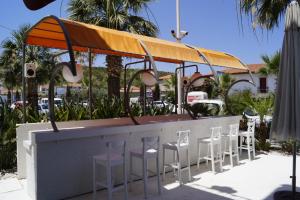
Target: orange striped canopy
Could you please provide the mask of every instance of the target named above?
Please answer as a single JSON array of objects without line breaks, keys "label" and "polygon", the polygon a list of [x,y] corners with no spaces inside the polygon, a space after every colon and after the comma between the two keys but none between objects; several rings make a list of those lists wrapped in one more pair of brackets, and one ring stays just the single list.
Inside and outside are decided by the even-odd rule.
[{"label": "orange striped canopy", "polygon": [[[155,61],[159,61],[173,63],[193,62],[194,63],[207,64],[207,60],[211,66],[216,66],[227,67],[239,69],[247,69],[240,61],[240,60],[228,54],[202,48],[192,48],[180,43],[168,41],[151,37],[144,36],[97,26],[75,21],[65,19],[61,19],[54,16],[49,16],[42,19],[27,32],[26,44],[61,49],[69,49],[70,46],[75,51],[87,52],[90,49],[93,53],[102,54],[106,54],[137,58],[145,58],[150,53]],[[198,55],[200,54],[206,57],[204,58]]]}]

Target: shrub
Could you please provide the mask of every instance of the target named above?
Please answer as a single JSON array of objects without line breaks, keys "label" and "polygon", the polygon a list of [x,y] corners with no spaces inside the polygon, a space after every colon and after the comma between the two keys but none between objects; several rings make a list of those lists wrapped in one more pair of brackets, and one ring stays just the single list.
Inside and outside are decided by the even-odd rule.
[{"label": "shrub", "polygon": [[14,110],[11,110],[8,104],[2,102],[1,105],[1,125],[0,130],[1,128],[0,137],[0,171],[4,170],[8,170],[16,168],[16,124],[20,122],[20,112],[18,109]]}]

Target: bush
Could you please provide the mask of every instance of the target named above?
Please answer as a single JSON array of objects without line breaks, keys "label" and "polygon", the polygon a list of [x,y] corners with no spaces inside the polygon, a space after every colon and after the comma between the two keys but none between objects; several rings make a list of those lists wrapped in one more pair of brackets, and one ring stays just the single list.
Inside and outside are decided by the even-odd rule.
[{"label": "bush", "polygon": [[[293,150],[294,140],[290,139],[288,140],[287,140],[283,142],[279,143],[281,144],[281,149],[284,153],[291,154],[293,153]],[[300,144],[298,141],[297,146],[297,152],[298,152],[300,148]]]},{"label": "bush", "polygon": [[0,130],[1,128],[0,135],[0,171],[5,170],[10,170],[16,168],[16,124],[20,122],[21,122],[20,117],[22,117],[21,111],[17,109],[15,110],[11,110],[8,104],[2,102],[1,105],[1,125]]}]

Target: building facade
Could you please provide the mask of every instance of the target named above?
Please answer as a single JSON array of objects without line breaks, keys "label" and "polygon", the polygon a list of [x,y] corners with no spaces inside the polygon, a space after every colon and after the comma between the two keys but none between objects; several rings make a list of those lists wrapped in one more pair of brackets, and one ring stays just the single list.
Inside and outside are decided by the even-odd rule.
[{"label": "building facade", "polygon": [[[233,91],[249,89],[253,94],[261,95],[265,95],[270,93],[274,93],[276,88],[277,82],[277,76],[272,74],[272,75],[265,76],[260,73],[260,69],[265,67],[265,64],[249,64],[248,67],[252,75],[255,86],[252,86],[251,84],[244,82],[239,83],[235,85],[232,89]],[[231,69],[228,69],[221,71],[221,73],[228,74],[234,79],[237,80],[243,80],[241,79],[251,80],[251,78],[248,72],[248,71],[243,70]]]}]

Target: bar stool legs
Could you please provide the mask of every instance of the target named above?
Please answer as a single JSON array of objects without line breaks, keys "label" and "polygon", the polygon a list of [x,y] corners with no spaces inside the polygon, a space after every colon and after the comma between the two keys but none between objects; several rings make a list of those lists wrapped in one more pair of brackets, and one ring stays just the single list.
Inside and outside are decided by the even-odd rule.
[{"label": "bar stool legs", "polygon": [[[111,142],[106,142],[106,153],[98,155],[93,156],[93,199],[95,200],[96,198],[96,194],[97,186],[101,186],[107,188],[108,195],[108,199],[111,200],[112,198],[112,192],[116,191],[124,186],[124,199],[128,200],[127,181],[126,159],[125,153],[126,155],[126,142],[124,141],[109,141]],[[123,166],[124,185],[122,186],[114,187],[114,185],[112,182],[112,168],[116,166],[121,166],[119,165]],[[96,180],[96,171],[97,173],[96,167],[97,165],[105,167],[106,177],[106,181],[104,181]]]},{"label": "bar stool legs", "polygon": [[[177,171],[178,180],[181,186],[182,182],[182,171],[187,170],[188,170],[189,181],[191,181],[190,161],[189,146],[189,136],[190,132],[191,131],[187,130],[185,131],[178,131],[177,134],[178,135],[177,142],[171,142],[163,144],[163,179],[164,181],[165,177],[166,168],[169,167],[173,168],[173,172],[175,176],[176,169]],[[168,150],[172,151],[173,155],[173,163],[169,164],[165,164],[165,154],[166,150]],[[182,162],[180,153],[184,153],[182,152],[186,151],[186,153],[187,167],[183,168],[182,167],[181,162]]]},{"label": "bar stool legs", "polygon": [[159,137],[144,137],[143,139],[142,137],[143,148],[141,149],[131,150],[130,153],[130,182],[132,182],[132,177],[133,175],[139,177],[141,177],[138,175],[133,173],[133,157],[138,158],[143,161],[142,162],[142,169],[143,173],[141,178],[143,179],[144,197],[146,200],[148,197],[148,189],[147,191],[148,185],[148,170],[148,160],[151,159],[156,159],[156,169],[157,181],[158,193],[161,194],[160,172],[159,163]]}]

